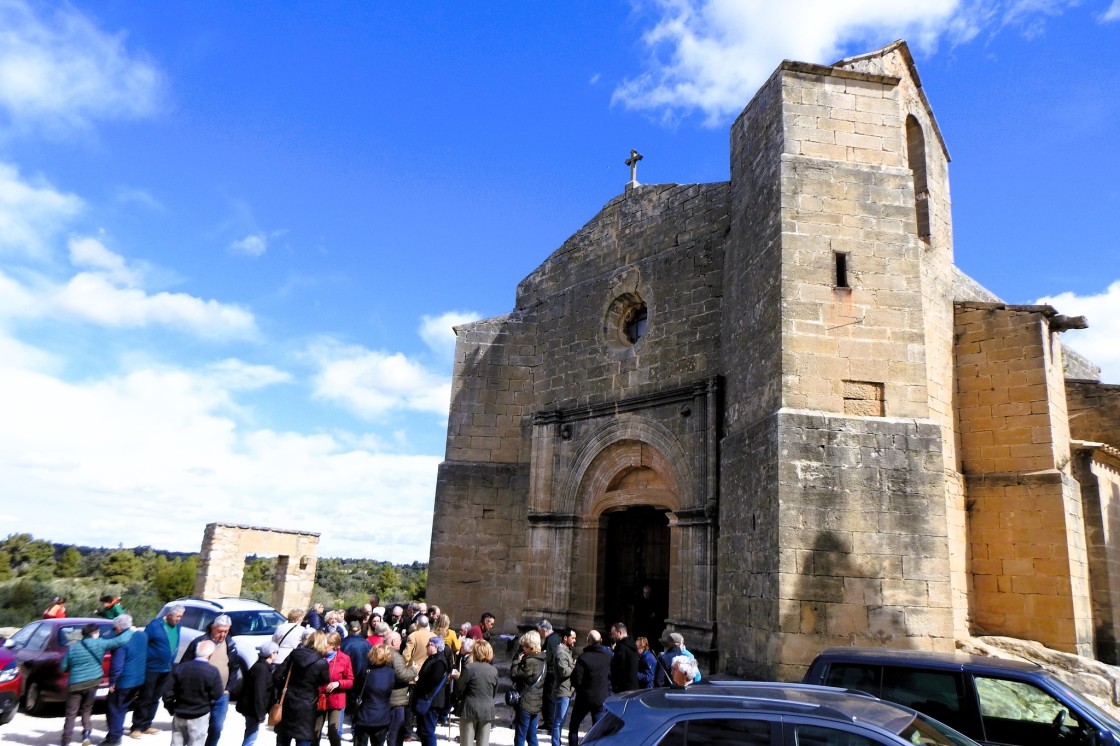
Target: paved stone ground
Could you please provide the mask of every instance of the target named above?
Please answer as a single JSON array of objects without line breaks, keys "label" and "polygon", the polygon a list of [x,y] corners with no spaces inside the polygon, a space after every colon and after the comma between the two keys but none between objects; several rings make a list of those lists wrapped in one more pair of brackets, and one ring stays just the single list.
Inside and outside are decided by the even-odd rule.
[{"label": "paved stone ground", "polygon": [[[42,717],[33,717],[21,712],[8,724],[0,727],[0,743],[30,746],[59,746],[64,717],[60,714]],[[161,706],[153,726],[163,731],[160,735],[147,736],[135,741],[126,736],[123,746],[167,746],[170,742],[170,717]],[[244,719],[240,714],[231,711],[218,746],[240,746],[243,733]],[[512,746],[514,736],[507,719],[492,731],[491,743],[495,746]],[[93,720],[93,746],[105,738],[105,718],[99,707],[95,712]],[[458,726],[453,718],[450,731],[445,727],[440,728],[438,733],[439,743],[458,743]],[[263,725],[257,741],[258,746],[273,746],[275,741],[270,729]],[[80,738],[81,724],[76,727],[75,737]],[[344,744],[351,743],[348,732],[343,739]],[[320,746],[329,746],[325,734]],[[539,736],[544,746],[545,738],[542,731]]]},{"label": "paved stone ground", "polygon": [[[27,746],[59,746],[64,717],[60,708],[57,713],[42,717],[34,717],[20,711],[10,723],[0,726],[0,743]],[[153,735],[134,741],[126,736],[123,746],[168,746],[170,742],[170,717],[161,705],[153,725],[163,732],[158,735]],[[231,709],[218,746],[240,746],[243,734],[244,718]],[[510,711],[503,706],[499,709],[497,726],[492,730],[491,743],[495,746],[513,746],[513,731],[510,727]],[[105,714],[99,705],[94,711],[93,722],[93,742],[94,746],[104,739],[106,734]],[[441,727],[438,732],[439,743],[458,743],[458,725],[453,717],[451,728]],[[275,742],[270,729],[263,725],[257,741],[257,746],[274,746]],[[538,735],[541,746],[546,746],[549,742],[546,734],[541,730]],[[343,738],[344,745],[351,743],[348,732]],[[81,723],[76,726],[76,737],[80,737]],[[328,742],[324,735],[320,746],[328,746]]]}]

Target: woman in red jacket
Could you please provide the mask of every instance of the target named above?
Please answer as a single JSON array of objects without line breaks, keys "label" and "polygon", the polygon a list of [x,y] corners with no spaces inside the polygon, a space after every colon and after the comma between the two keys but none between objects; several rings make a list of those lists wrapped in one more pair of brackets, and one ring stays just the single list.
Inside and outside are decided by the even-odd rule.
[{"label": "woman in red jacket", "polygon": [[316,722],[314,731],[317,735],[316,741],[321,739],[323,724],[327,723],[327,732],[330,746],[341,746],[341,716],[346,704],[346,691],[351,689],[354,683],[352,663],[349,656],[340,652],[341,636],[335,632],[328,634],[329,649],[325,657],[329,666],[329,682],[320,688]]}]

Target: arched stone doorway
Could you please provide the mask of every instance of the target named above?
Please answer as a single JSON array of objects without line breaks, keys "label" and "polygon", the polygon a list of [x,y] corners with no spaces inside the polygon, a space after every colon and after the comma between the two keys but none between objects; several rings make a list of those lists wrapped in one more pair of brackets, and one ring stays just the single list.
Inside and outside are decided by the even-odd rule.
[{"label": "arched stone doorway", "polygon": [[531,624],[543,618],[575,628],[581,635],[593,628],[605,632],[612,622],[631,621],[645,575],[651,576],[659,622],[642,628],[646,637],[656,638],[665,628],[681,632],[702,663],[715,660],[715,545],[718,516],[716,486],[715,381],[708,382],[647,397],[575,410],[557,410],[534,415],[528,502],[525,564],[519,586],[525,589],[522,624]]},{"label": "arched stone doorway", "polygon": [[[667,511],[641,505],[606,514],[606,552],[601,606],[607,623],[624,622],[634,637],[645,636],[655,646],[668,615],[671,538]],[[648,595],[642,592],[649,588]]]}]

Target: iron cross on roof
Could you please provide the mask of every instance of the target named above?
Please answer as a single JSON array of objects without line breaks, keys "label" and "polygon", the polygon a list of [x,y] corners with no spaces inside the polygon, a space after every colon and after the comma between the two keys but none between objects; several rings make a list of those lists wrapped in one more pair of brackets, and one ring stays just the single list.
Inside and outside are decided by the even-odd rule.
[{"label": "iron cross on roof", "polygon": [[639,185],[636,178],[637,163],[644,158],[637,150],[631,148],[630,156],[624,163],[630,167],[630,182],[625,186],[628,189],[635,187]]}]

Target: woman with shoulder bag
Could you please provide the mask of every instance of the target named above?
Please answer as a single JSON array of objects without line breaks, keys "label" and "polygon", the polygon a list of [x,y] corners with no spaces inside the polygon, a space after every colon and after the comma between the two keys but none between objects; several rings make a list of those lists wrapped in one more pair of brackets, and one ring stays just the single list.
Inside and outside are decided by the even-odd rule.
[{"label": "woman with shoulder bag", "polygon": [[81,638],[69,644],[59,668],[64,672],[70,671],[66,703],[66,710],[61,742],[62,746],[67,746],[71,741],[76,720],[80,712],[83,730],[82,746],[90,746],[92,731],[92,712],[97,690],[104,678],[103,662],[105,653],[125,645],[134,634],[131,628],[132,618],[128,614],[115,618],[114,623],[115,636],[100,640],[100,626],[92,623],[84,625],[81,630]]},{"label": "woman with shoulder bag", "polygon": [[546,658],[541,649],[540,634],[532,629],[520,638],[521,653],[513,663],[510,674],[515,690],[520,694],[516,709],[515,723],[514,746],[538,746],[537,735],[537,723],[543,704],[543,681],[545,674]]},{"label": "woman with shoulder bag", "polygon": [[393,691],[397,684],[397,678],[393,665],[393,653],[386,645],[379,645],[371,648],[367,656],[369,666],[363,678],[355,683],[357,694],[353,720],[355,746],[385,746],[393,714],[391,698]]},{"label": "woman with shoulder bag", "polygon": [[442,708],[446,692],[449,669],[446,657],[443,653],[445,646],[443,639],[433,635],[427,642],[427,657],[421,667],[414,689],[414,701],[412,707],[417,719],[417,728],[421,746],[436,746],[436,725],[439,712]]},{"label": "woman with shoulder bag", "polygon": [[275,728],[277,746],[289,746],[294,739],[296,746],[310,746],[312,739],[315,735],[314,728],[320,688],[330,682],[329,665],[324,657],[329,649],[328,636],[320,631],[311,634],[305,646],[296,648],[274,674],[276,689],[282,692],[282,718]]}]

